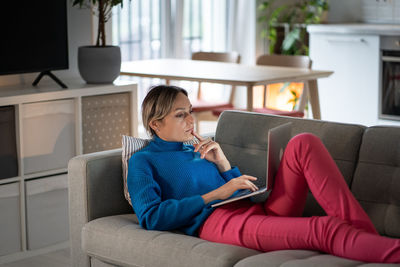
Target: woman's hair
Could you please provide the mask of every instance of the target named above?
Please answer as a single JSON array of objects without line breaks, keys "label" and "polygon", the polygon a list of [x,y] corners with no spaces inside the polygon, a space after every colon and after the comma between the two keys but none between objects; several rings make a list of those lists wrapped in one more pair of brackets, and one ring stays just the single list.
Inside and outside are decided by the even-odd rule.
[{"label": "woman's hair", "polygon": [[178,94],[182,93],[187,96],[189,95],[186,90],[182,88],[175,86],[160,85],[151,87],[149,91],[143,101],[142,106],[142,118],[143,124],[145,128],[151,136],[155,136],[155,132],[150,126],[150,122],[156,120],[161,120],[169,114],[172,108],[174,102]]}]

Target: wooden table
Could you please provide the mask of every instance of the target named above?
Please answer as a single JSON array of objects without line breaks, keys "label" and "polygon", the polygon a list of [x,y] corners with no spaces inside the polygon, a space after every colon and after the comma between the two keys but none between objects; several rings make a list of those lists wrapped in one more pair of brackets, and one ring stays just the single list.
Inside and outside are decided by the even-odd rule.
[{"label": "wooden table", "polygon": [[154,60],[143,60],[127,62],[123,62],[121,68],[121,75],[166,79],[167,83],[171,80],[186,80],[202,82],[208,82],[247,87],[247,110],[253,111],[253,87],[257,85],[265,85],[282,82],[308,82],[310,102],[312,109],[313,116],[316,120],[321,118],[318,92],[317,79],[330,76],[333,72],[331,71],[322,71],[298,68],[280,67],[253,65],[245,65],[241,64],[179,59],[156,59]]}]

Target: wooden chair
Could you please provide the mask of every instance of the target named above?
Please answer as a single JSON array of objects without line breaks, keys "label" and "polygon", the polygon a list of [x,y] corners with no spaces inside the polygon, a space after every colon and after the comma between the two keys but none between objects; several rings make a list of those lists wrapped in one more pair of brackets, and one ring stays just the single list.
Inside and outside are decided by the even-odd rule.
[{"label": "wooden chair", "polygon": [[[256,62],[257,65],[277,66],[284,67],[288,67],[307,68],[311,69],[312,61],[308,56],[302,56],[280,55],[261,55]],[[254,108],[253,111],[255,112],[271,114],[284,116],[299,117],[304,117],[304,111],[305,107],[308,97],[308,84],[304,82],[304,88],[299,100],[299,103],[296,110],[288,111],[269,108],[266,107],[267,90],[267,86],[264,86],[263,95],[263,108]],[[224,110],[228,110],[228,108],[216,108],[211,112],[215,116],[219,116]]]},{"label": "wooden chair", "polygon": [[[200,82],[199,84],[197,95],[197,99],[192,103],[193,116],[195,117],[196,125],[196,130],[199,131],[199,125],[200,121],[215,121],[219,118],[213,115],[212,114],[212,110],[220,108],[227,109],[234,109],[233,103],[235,94],[235,88],[236,87],[232,86],[230,94],[229,99],[217,103],[213,102],[208,102],[202,99],[202,85]],[[197,60],[214,61],[221,62],[240,63],[240,54],[236,52],[229,52],[225,53],[219,52],[196,52],[192,54],[192,60]]]}]

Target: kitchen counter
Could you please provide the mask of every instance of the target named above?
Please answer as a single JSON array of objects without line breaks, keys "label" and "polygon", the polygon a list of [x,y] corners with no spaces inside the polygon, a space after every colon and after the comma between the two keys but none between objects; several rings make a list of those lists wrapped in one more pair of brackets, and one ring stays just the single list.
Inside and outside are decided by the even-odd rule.
[{"label": "kitchen counter", "polygon": [[392,36],[396,36],[400,35],[400,24],[374,24],[359,23],[355,24],[327,24],[309,25],[306,30],[310,33],[319,33],[340,34],[364,34],[377,35]]}]

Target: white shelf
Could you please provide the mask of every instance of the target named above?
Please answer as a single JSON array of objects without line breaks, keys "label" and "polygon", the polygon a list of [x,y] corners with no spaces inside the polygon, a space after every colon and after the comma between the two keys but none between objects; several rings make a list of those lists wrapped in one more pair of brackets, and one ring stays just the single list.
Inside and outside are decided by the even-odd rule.
[{"label": "white shelf", "polygon": [[37,86],[35,87],[31,85],[16,85],[0,87],[0,106],[11,105],[36,102],[80,97],[85,96],[89,96],[109,94],[113,93],[130,92],[132,91],[132,86],[136,88],[136,84],[130,81],[118,80],[112,84],[86,84],[85,82],[73,80],[69,81],[68,80],[64,82],[68,87],[68,89],[61,88],[53,82],[49,81],[45,81]]},{"label": "white shelf", "polygon": [[[13,251],[7,252],[7,250],[0,251],[0,263],[4,260],[21,258],[57,247],[68,239],[51,244],[51,236],[46,234],[46,229],[43,229],[43,243],[39,233],[35,232],[35,239],[38,245],[29,245],[28,235],[33,236],[29,232],[27,214],[33,219],[35,215],[32,210],[26,210],[31,207],[28,196],[27,185],[35,183],[42,184],[46,181],[57,183],[65,183],[69,156],[61,155],[56,151],[64,151],[58,146],[72,148],[71,157],[85,152],[85,143],[82,139],[88,136],[87,129],[94,132],[98,132],[96,127],[102,127],[103,120],[99,118],[92,123],[89,119],[90,127],[87,127],[88,119],[85,113],[85,106],[100,100],[106,104],[95,107],[102,110],[107,108],[113,111],[108,127],[108,135],[114,136],[114,140],[98,148],[98,150],[113,149],[118,144],[115,140],[120,134],[138,135],[137,100],[137,84],[130,81],[118,80],[112,84],[87,84],[80,80],[68,80],[62,81],[67,85],[68,89],[61,88],[54,82],[50,80],[41,82],[38,86],[22,85],[4,86],[0,87],[0,106],[13,106],[15,111],[16,148],[18,164],[18,176],[0,179],[0,189],[11,186],[19,188],[18,197],[20,219],[13,225],[19,229],[19,238],[17,234],[14,242],[20,242],[20,250],[15,251],[15,243]],[[54,199],[57,201],[49,201],[48,205],[61,205],[65,208],[65,204],[68,200],[64,191],[60,194],[48,189],[32,197],[39,199]],[[57,105],[64,102],[68,104],[68,119],[65,123],[69,126],[66,138],[63,124],[50,112],[50,108],[61,114],[65,113],[65,108]],[[34,164],[44,164],[30,173],[25,173],[24,163],[28,157],[35,158]],[[50,163],[53,156],[62,158],[66,163],[52,167]],[[55,214],[54,220],[62,220],[61,224],[68,226],[68,221],[65,221],[66,214]],[[7,236],[7,229],[0,228],[0,241],[2,236]],[[119,114],[115,115],[115,110],[123,112],[125,119],[121,121]],[[9,196],[4,194],[3,199],[0,194],[0,201],[10,201]],[[39,200],[33,207],[37,208],[44,202]],[[46,134],[53,130],[53,138],[48,138]],[[118,127],[111,127],[111,122],[118,124]],[[91,114],[97,114],[95,109],[90,109]],[[104,140],[104,134],[96,137]],[[57,207],[52,206],[53,211],[58,211]],[[41,125],[36,126],[36,121],[40,121]],[[39,244],[50,244],[44,247]],[[95,133],[88,132],[95,137]],[[35,135],[38,138],[30,138]],[[29,156],[27,150],[29,144]],[[8,166],[0,166],[1,169]],[[6,211],[1,210],[2,215]],[[107,144],[112,147],[107,148]],[[3,221],[9,225],[8,221]]]}]

